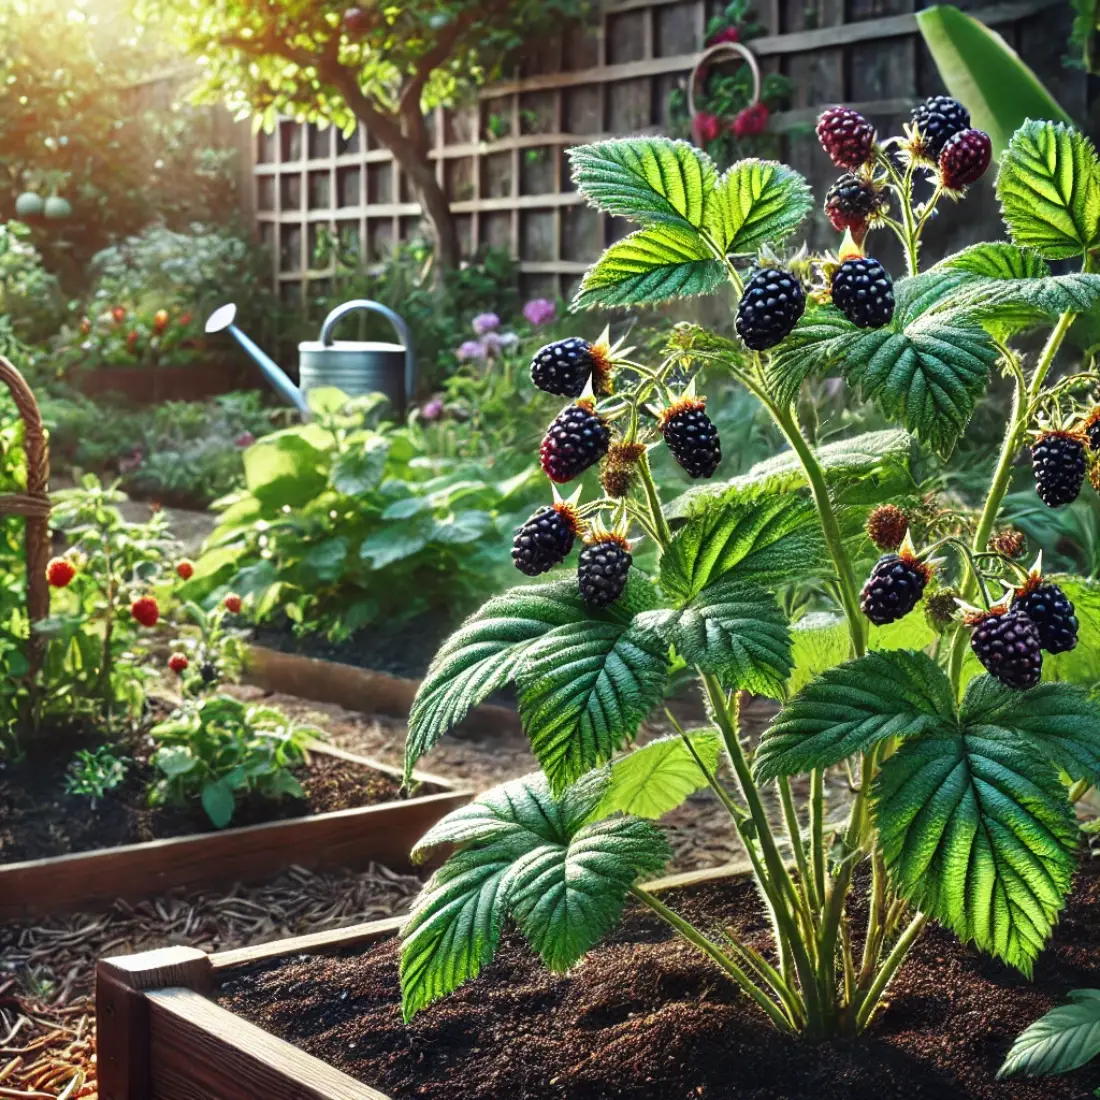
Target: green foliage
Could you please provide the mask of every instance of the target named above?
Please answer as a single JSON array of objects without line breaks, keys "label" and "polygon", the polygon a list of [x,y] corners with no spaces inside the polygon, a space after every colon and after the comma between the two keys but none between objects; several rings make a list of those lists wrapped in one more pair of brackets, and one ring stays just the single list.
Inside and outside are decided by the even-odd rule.
[{"label": "green foliage", "polygon": [[151,804],[182,803],[197,797],[214,827],[221,829],[231,823],[238,797],[253,791],[267,798],[305,797],[293,770],[304,762],[309,741],[320,734],[315,728],[299,724],[275,707],[247,705],[226,695],[216,695],[197,701],[187,701],[166,720],[154,726],[149,733],[158,746],[152,761],[162,776],[150,792]]},{"label": "green foliage", "polygon": [[997,1075],[1001,1079],[1018,1074],[1035,1076],[1067,1073],[1088,1063],[1100,1053],[1100,990],[1080,989],[1069,993],[1070,1003],[1052,1009],[1017,1037]]},{"label": "green foliage", "polygon": [[119,786],[125,779],[129,762],[125,757],[119,757],[105,744],[91,750],[77,750],[68,770],[65,785],[66,793],[90,799],[92,809],[109,792]]}]

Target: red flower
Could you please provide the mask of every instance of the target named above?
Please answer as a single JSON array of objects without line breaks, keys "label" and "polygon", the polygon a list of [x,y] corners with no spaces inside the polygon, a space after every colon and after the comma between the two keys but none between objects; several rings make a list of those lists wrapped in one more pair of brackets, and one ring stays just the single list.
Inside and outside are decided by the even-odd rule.
[{"label": "red flower", "polygon": [[766,129],[769,116],[768,108],[761,102],[741,110],[731,124],[732,133],[738,138],[760,135]]},{"label": "red flower", "polygon": [[150,596],[143,596],[133,601],[130,608],[132,616],[140,625],[151,628],[157,624],[159,617],[159,607],[155,598]]},{"label": "red flower", "polygon": [[189,666],[188,658],[183,653],[173,653],[169,658],[168,663],[168,667],[174,672],[181,675]]},{"label": "red flower", "polygon": [[694,118],[692,124],[693,133],[697,144],[705,145],[717,138],[721,131],[721,123],[718,117],[708,112],[699,112]]},{"label": "red flower", "polygon": [[111,313],[112,317],[116,324],[120,324],[125,320],[126,314],[126,310],[121,306],[117,306],[112,309]]},{"label": "red flower", "polygon": [[177,575],[183,580],[186,581],[190,579],[194,572],[194,568],[193,564],[190,560],[184,559],[177,563],[176,568]]},{"label": "red flower", "polygon": [[711,46],[721,43],[728,42],[735,43],[739,42],[740,34],[738,27],[734,26],[728,26],[718,31],[712,35],[707,44]]},{"label": "red flower", "polygon": [[241,597],[235,593],[231,593],[224,598],[224,606],[226,610],[233,614],[237,614],[241,611],[242,603]]},{"label": "red flower", "polygon": [[162,309],[157,311],[154,317],[154,325],[156,332],[160,333],[166,328],[169,322],[169,314],[167,310]]},{"label": "red flower", "polygon": [[64,558],[56,557],[50,560],[46,568],[46,578],[50,586],[57,588],[67,587],[75,575],[76,569],[70,561]]}]

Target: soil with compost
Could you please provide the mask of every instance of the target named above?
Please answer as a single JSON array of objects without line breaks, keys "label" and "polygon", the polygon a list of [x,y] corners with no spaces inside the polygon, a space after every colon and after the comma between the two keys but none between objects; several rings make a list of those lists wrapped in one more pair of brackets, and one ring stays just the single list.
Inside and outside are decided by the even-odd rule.
[{"label": "soil with compost", "polygon": [[[397,1100],[726,1100],[1076,1100],[1093,1095],[1100,1069],[1087,1067],[1067,1076],[995,1082],[995,1074],[1017,1034],[1076,988],[1100,987],[1100,873],[1087,864],[1049,947],[1036,963],[1033,980],[959,943],[951,933],[932,926],[919,942],[890,990],[889,1001],[868,1034],[858,1038],[820,1042],[781,1036],[717,970],[645,909],[631,907],[617,932],[568,975],[548,974],[516,932],[506,931],[500,951],[483,975],[404,1024],[400,1013],[396,940],[329,956],[299,955],[239,972],[226,980],[218,996],[222,1005]],[[665,896],[666,903],[713,934],[730,926],[755,947],[767,950],[767,926],[755,889],[743,879],[677,890]]]},{"label": "soil with compost", "polygon": [[[130,761],[123,783],[93,804],[90,798],[65,792],[67,772],[77,750],[94,748],[105,740],[86,729],[47,732],[29,745],[24,760],[0,762],[0,864],[36,859],[215,830],[197,798],[183,805],[149,806],[148,789],[160,776],[151,759],[157,747],[147,733],[148,723],[145,728],[133,731],[112,743],[114,752]],[[306,797],[273,799],[254,792],[239,797],[230,827],[252,825],[393,801],[401,797],[399,781],[383,772],[321,754],[310,754],[308,762],[293,769]],[[417,793],[431,793],[425,784]]]}]

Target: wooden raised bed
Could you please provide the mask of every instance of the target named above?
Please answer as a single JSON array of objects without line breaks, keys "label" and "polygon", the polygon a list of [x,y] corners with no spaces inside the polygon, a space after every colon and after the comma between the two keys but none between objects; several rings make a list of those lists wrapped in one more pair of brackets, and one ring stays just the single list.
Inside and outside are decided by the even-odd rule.
[{"label": "wooden raised bed", "polygon": [[[362,1083],[218,1005],[210,996],[234,972],[278,957],[341,950],[378,941],[395,935],[404,918],[392,918],[215,954],[188,947],[173,947],[99,961],[96,984],[98,1089],[101,1100],[345,1100],[391,1100],[387,1095]],[[712,869],[671,876],[646,885],[653,893],[747,873],[745,866]]]},{"label": "wooden raised bed", "polygon": [[[374,860],[395,869],[409,868],[408,854],[416,840],[443,816],[469,801],[472,793],[436,776],[417,772],[415,778],[442,790],[404,800],[198,834],[0,865],[0,919],[9,919],[162,893],[174,887],[205,887],[264,877],[293,865],[314,869],[361,868]],[[347,760],[400,779],[400,769],[317,742],[309,750]]]}]

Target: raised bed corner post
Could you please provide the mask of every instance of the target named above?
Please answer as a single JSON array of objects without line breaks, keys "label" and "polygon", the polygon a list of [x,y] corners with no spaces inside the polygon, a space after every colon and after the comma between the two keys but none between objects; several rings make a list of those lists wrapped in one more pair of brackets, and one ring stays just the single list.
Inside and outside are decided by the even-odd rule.
[{"label": "raised bed corner post", "polygon": [[0,356],[0,378],[10,391],[24,425],[24,446],[27,469],[26,492],[0,495],[0,515],[20,515],[26,518],[25,551],[27,571],[27,607],[31,628],[28,644],[29,682],[33,680],[40,666],[45,641],[34,629],[34,625],[48,617],[50,596],[46,573],[50,551],[49,528],[50,502],[48,494],[49,471],[49,454],[46,432],[34,393],[21,373],[6,357]]}]

